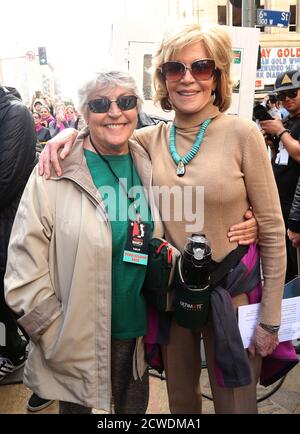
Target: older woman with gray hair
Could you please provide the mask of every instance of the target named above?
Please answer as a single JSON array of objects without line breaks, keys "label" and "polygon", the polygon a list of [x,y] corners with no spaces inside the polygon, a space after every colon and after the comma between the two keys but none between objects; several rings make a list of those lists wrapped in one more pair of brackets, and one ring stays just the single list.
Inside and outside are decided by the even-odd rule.
[{"label": "older woman with gray hair", "polygon": [[[161,222],[156,218],[150,185],[152,172],[149,156],[142,147],[129,140],[137,123],[137,116],[142,102],[133,79],[126,72],[101,72],[79,90],[80,108],[89,127],[79,135],[70,157],[64,163],[64,176],[59,178],[53,174],[49,182],[39,176],[36,167],[30,178],[20,204],[11,236],[6,277],[6,299],[13,310],[21,317],[19,321],[31,338],[29,354],[24,373],[24,383],[41,397],[60,400],[60,413],[90,413],[92,407],[118,413],[145,413],[148,404],[149,382],[144,363],[142,339],[146,332],[146,307],[141,291],[145,273],[147,237],[162,235]],[[140,250],[133,249],[133,235],[139,237]],[[135,202],[135,189],[139,195],[138,206]]]}]

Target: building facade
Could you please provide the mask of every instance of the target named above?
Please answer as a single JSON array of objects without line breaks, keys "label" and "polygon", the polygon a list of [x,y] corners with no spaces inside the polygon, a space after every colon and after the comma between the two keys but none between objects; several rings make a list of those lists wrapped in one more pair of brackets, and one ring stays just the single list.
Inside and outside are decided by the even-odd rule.
[{"label": "building facade", "polygon": [[38,89],[40,91],[46,96],[52,99],[56,95],[58,90],[53,68],[50,63],[40,66],[38,54],[31,50],[28,50],[24,47],[17,47],[16,50],[5,53],[0,53],[0,83],[5,86],[11,86],[16,88],[20,93],[24,103],[28,106],[30,106],[32,97]]},{"label": "building facade", "polygon": [[[254,2],[256,9],[290,12],[290,22],[288,28],[272,27],[260,27],[260,67],[257,71],[257,82],[262,87],[267,87],[274,84],[277,75],[285,70],[300,68],[300,0],[257,0]],[[245,4],[245,0],[236,1],[222,0],[211,0],[208,2],[204,0],[169,0],[169,14],[180,18],[192,18],[199,22],[203,22],[207,21],[232,26],[242,26],[242,9],[233,5],[235,4]],[[253,10],[253,23],[255,26],[256,20],[256,14]]]}]

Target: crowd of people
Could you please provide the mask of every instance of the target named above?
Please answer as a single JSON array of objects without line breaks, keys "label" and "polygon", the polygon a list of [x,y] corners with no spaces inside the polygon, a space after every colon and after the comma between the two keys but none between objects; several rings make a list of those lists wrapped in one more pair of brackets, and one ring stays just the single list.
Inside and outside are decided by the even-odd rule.
[{"label": "crowd of people", "polygon": [[42,150],[47,141],[56,135],[64,129],[71,127],[79,130],[85,126],[84,121],[81,115],[72,104],[66,104],[62,101],[53,102],[39,91],[38,90],[32,98],[32,102],[30,106],[30,110],[34,119],[35,129],[37,137],[38,149]]},{"label": "crowd of people", "polygon": [[[231,103],[232,83],[230,73],[232,50],[230,37],[221,25],[203,30],[199,24],[193,23],[170,30],[162,40],[154,59],[154,100],[165,110],[175,110],[175,121],[143,125],[142,99],[132,76],[120,71],[105,71],[95,75],[79,88],[79,117],[73,106],[53,105],[38,93],[32,103],[34,127],[28,110],[2,86],[3,97],[26,114],[22,121],[30,130],[30,138],[14,136],[15,147],[29,147],[28,166],[13,204],[5,198],[0,217],[12,209],[9,227],[4,228],[6,242],[2,247],[4,260],[1,266],[2,299],[17,331],[16,320],[29,344],[29,352],[24,371],[24,382],[33,392],[29,409],[37,410],[58,399],[60,413],[91,413],[93,407],[120,414],[142,414],[146,412],[149,396],[149,379],[145,353],[148,343],[157,347],[166,376],[170,413],[202,413],[200,340],[204,343],[206,360],[216,413],[257,413],[256,386],[260,379],[268,384],[289,371],[298,361],[291,342],[278,343],[284,282],[293,279],[298,272],[294,265],[295,247],[299,241],[299,197],[300,127],[300,71],[289,71],[278,76],[275,85],[275,93],[290,116],[260,121],[261,132],[253,121],[225,114]],[[201,326],[187,327],[180,326],[172,312],[159,312],[146,304],[142,290],[148,264],[132,260],[132,256],[147,257],[149,241],[154,238],[163,238],[166,244],[183,252],[187,238],[194,232],[204,233],[209,241],[215,266],[229,267],[216,284],[211,283],[209,320]],[[249,349],[244,349],[237,323],[238,306],[259,302],[261,307]],[[0,380],[25,363],[24,338],[15,353],[1,353]],[[33,129],[40,134],[42,144],[52,138],[41,153],[38,166],[32,171],[34,163]],[[199,186],[204,187],[203,209],[186,213],[186,203],[180,200],[189,186],[189,205],[201,203]],[[173,190],[174,185],[179,193],[169,202],[154,193],[156,188]],[[272,145],[273,156],[271,162],[266,145]],[[2,133],[0,123],[0,146],[9,127]],[[85,128],[79,128],[80,115],[84,118]],[[199,211],[204,214],[200,224],[197,219]],[[181,205],[181,219],[175,217]],[[268,98],[269,110],[275,109]],[[158,330],[155,336],[149,331]]]}]

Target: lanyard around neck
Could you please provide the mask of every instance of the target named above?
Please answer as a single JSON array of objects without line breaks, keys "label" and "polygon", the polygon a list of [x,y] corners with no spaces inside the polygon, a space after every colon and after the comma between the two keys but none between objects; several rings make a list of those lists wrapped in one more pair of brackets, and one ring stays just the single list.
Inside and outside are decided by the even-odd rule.
[{"label": "lanyard around neck", "polygon": [[[136,206],[134,202],[135,198],[133,196],[129,195],[127,190],[125,186],[113,169],[110,163],[99,151],[96,147],[92,140],[91,136],[89,134],[89,139],[90,143],[95,150],[98,155],[105,163],[109,169],[111,173],[120,185],[123,190],[124,193],[130,202],[133,206],[138,220],[142,219],[137,211]],[[131,165],[130,163],[131,173],[131,190],[133,187],[133,164],[130,155]]]}]

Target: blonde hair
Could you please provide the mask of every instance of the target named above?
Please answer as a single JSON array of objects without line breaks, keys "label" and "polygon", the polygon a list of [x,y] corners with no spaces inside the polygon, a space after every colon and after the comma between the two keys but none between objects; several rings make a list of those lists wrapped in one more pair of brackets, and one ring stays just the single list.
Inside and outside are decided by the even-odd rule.
[{"label": "blonde hair", "polygon": [[201,41],[207,53],[208,57],[214,59],[216,67],[215,76],[216,89],[215,90],[215,99],[214,104],[220,108],[218,109],[222,112],[228,109],[231,103],[232,85],[232,81],[230,77],[230,70],[232,59],[232,46],[231,39],[227,31],[221,25],[216,25],[205,30],[198,23],[184,24],[169,31],[165,34],[157,51],[154,58],[154,65],[155,69],[153,74],[154,102],[158,102],[165,111],[172,110],[172,106],[168,94],[164,77],[162,75],[160,69],[163,63],[175,59],[178,51],[190,45]]}]

